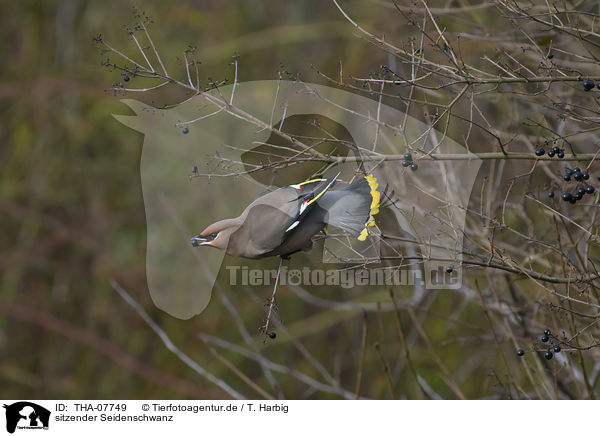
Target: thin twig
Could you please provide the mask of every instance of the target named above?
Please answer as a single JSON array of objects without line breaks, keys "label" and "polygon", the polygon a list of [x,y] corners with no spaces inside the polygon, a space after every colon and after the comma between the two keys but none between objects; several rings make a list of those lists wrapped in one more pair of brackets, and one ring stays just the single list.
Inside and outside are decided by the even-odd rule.
[{"label": "thin twig", "polygon": [[165,331],[160,328],[134,299],[115,281],[111,280],[111,287],[122,297],[125,302],[131,306],[146,323],[157,335],[161,340],[169,351],[171,352],[189,367],[197,373],[216,385],[233,398],[236,399],[246,399],[245,397],[230,386],[224,381],[216,377],[194,361],[174,344],[168,336]]}]

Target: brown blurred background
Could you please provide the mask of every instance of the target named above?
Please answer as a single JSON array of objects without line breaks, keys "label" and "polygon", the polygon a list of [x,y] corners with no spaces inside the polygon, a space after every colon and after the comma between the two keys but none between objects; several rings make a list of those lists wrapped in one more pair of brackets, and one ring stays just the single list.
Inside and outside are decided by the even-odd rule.
[{"label": "brown blurred background", "polygon": [[[64,0],[5,2],[0,6],[2,66],[0,70],[0,169],[0,382],[2,398],[124,399],[163,398],[230,398],[225,392],[189,368],[170,352],[137,313],[110,286],[114,279],[133,296],[179,348],[214,375],[248,397],[264,397],[240,373],[277,398],[340,398],[344,396],[301,381],[296,375],[305,374],[325,385],[337,385],[354,394],[360,365],[362,395],[373,398],[423,398],[423,385],[432,388],[429,397],[458,398],[447,378],[453,378],[466,398],[506,398],[502,381],[510,367],[516,380],[523,376],[509,340],[497,346],[477,296],[451,292],[433,293],[402,320],[416,370],[424,381],[419,389],[398,338],[396,312],[378,310],[377,301],[389,303],[387,289],[368,295],[358,290],[312,289],[317,299],[301,298],[284,288],[280,290],[280,311],[288,333],[265,345],[257,332],[269,286],[249,292],[227,289],[223,292],[239,313],[234,316],[216,296],[202,315],[184,322],[153,308],[145,282],[145,217],[138,169],[143,136],[117,122],[110,114],[131,112],[106,88],[123,79],[120,73],[100,66],[103,58],[91,41],[97,33],[119,49],[135,50],[122,25],[134,22],[131,3]],[[354,34],[354,30],[330,1],[180,1],[175,4],[147,0],[134,4],[155,20],[150,32],[168,66],[184,77],[179,58],[188,45],[196,46],[203,81],[232,79],[231,56],[239,54],[239,81],[273,79],[284,70],[305,80],[326,84],[312,66],[335,78],[343,61],[344,74],[366,77],[392,61],[388,55]],[[419,34],[385,2],[343,1],[344,9],[366,27],[399,43]],[[205,344],[197,334],[209,334],[258,353],[279,365],[270,375],[254,361],[228,348]],[[445,17],[447,26],[456,30],[475,22],[483,29],[496,20],[495,11],[484,7],[471,12],[469,21],[457,16]],[[327,302],[351,300],[373,303],[365,316],[361,310],[344,310]],[[165,103],[178,100],[177,90],[161,95]],[[417,316],[428,339],[424,342],[411,316]],[[407,305],[412,295],[407,289],[396,291]],[[361,356],[365,321],[366,329],[364,360]],[[251,337],[252,346],[242,337],[244,328]],[[395,393],[388,387],[391,376]],[[510,362],[501,361],[505,351]],[[509,104],[496,110],[511,110]]]}]

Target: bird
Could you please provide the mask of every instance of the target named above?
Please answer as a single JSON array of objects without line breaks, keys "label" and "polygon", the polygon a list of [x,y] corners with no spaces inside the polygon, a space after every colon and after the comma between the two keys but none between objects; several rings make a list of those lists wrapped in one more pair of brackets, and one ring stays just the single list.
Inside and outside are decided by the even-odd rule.
[{"label": "bird", "polygon": [[288,259],[294,253],[311,250],[314,236],[328,224],[346,231],[361,241],[365,241],[369,234],[369,228],[375,225],[374,215],[379,213],[381,194],[377,178],[371,173],[340,189],[332,190],[340,173],[333,178],[317,178],[279,188],[260,196],[246,207],[238,217],[220,220],[208,226],[199,234],[189,239],[193,247],[208,246],[224,250],[229,256],[253,259],[278,256],[282,259]]}]

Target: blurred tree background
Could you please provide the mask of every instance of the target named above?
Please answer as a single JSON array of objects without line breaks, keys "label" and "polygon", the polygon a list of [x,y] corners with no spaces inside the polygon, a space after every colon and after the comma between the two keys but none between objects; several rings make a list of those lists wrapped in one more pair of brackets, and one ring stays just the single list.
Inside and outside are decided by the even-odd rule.
[{"label": "blurred tree background", "polygon": [[[391,307],[389,289],[311,289],[310,296],[284,287],[278,291],[281,316],[285,323],[276,340],[264,344],[256,330],[263,316],[263,302],[272,292],[269,286],[251,290],[223,289],[200,316],[183,322],[154,308],[145,283],[146,225],[139,172],[143,136],[114,120],[112,113],[130,114],[108,88],[124,79],[120,72],[100,66],[103,58],[92,42],[98,34],[118,48],[136,49],[122,26],[133,22],[132,4],[113,1],[26,1],[1,4],[3,66],[0,70],[1,128],[0,216],[2,221],[0,269],[0,378],[3,398],[125,399],[162,398],[228,399],[231,395],[184,364],[111,286],[112,279],[125,288],[176,345],[217,379],[222,380],[248,398],[352,398],[360,385],[360,396],[371,398],[592,398],[600,392],[596,348],[547,361],[532,349],[544,327],[571,339],[582,327],[551,307],[561,304],[524,277],[502,273],[492,278],[487,269],[465,270],[465,292],[432,292],[415,304],[411,289],[394,289],[399,301],[398,311]],[[170,69],[182,71],[181,52],[195,46],[204,83],[233,78],[232,55],[239,55],[239,81],[274,79],[283,71],[306,81],[332,85],[323,75],[338,78],[342,61],[345,76],[380,77],[381,65],[395,66],[393,56],[362,35],[330,1],[182,1],[177,3],[143,0],[134,6],[153,18],[152,35]],[[437,4],[445,29],[482,35],[464,44],[462,56],[477,60],[503,42],[518,47],[528,39],[499,21],[496,6],[458,1]],[[379,37],[403,43],[420,38],[419,29],[387,1],[342,1],[343,10]],[[541,170],[519,189],[511,190],[514,176],[528,172],[531,163],[514,165],[506,174],[487,162],[474,189],[474,198],[483,195],[487,180],[500,187],[499,206],[509,194],[522,197],[524,192],[544,193],[549,183]],[[513,119],[517,105],[510,94],[503,102],[491,99],[481,107],[491,120]],[[540,232],[554,232],[554,223],[546,216],[531,211],[533,221],[514,225],[525,232],[534,222]],[[588,314],[583,346],[596,343],[598,309]],[[175,89],[160,94],[160,104],[179,101],[184,93]],[[430,92],[429,101],[452,100],[457,91],[443,88],[441,96]],[[472,140],[484,151],[492,139],[475,131]],[[449,135],[460,141],[465,127],[458,122],[449,127]],[[432,113],[414,106],[410,114],[426,122]],[[554,32],[550,29],[546,40],[537,42],[551,50]],[[402,103],[388,97],[384,103],[404,110]],[[456,6],[460,13],[442,14],[439,10]],[[530,100],[529,115],[536,117],[535,100]],[[134,96],[152,104],[157,96]],[[528,350],[522,359],[515,354],[518,347]],[[404,9],[417,8],[412,2],[403,2]],[[529,126],[531,137],[540,132]],[[520,219],[510,215],[509,225]]]}]

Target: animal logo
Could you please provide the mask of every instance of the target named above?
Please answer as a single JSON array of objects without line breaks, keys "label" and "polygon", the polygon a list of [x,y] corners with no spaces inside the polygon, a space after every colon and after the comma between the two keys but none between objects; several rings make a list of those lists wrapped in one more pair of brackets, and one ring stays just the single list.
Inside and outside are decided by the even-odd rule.
[{"label": "animal logo", "polygon": [[290,270],[289,269],[288,274],[287,282],[292,285],[299,285],[301,282],[301,272],[298,270]]},{"label": "animal logo", "polygon": [[[201,94],[169,109],[158,109],[132,99],[122,100],[136,115],[114,115],[120,122],[144,134],[140,170],[147,226],[146,272],[149,291],[155,305],[175,317],[188,319],[202,312],[208,304],[219,274],[226,274],[226,252],[219,250],[198,250],[191,246],[190,239],[208,225],[224,218],[238,216],[251,201],[279,187],[303,183],[317,168],[328,168],[331,174],[339,173],[338,183],[350,183],[370,173],[395,196],[395,207],[376,215],[377,225],[368,229],[372,237],[359,239],[346,237],[339,230],[326,228],[324,242],[310,252],[310,260],[328,264],[375,264],[381,259],[380,251],[386,249],[394,259],[423,257],[423,262],[412,262],[409,268],[423,268],[426,280],[449,259],[458,267],[462,259],[464,223],[469,200],[481,160],[443,132],[390,106],[344,90],[311,83],[273,80],[238,83]],[[294,119],[307,114],[334,122],[344,127],[346,133],[340,134],[319,126],[322,134],[334,140],[338,150],[326,150],[310,145],[310,151],[284,141],[275,133],[288,132]],[[430,289],[460,289],[460,276],[451,283],[429,281],[424,286]],[[465,159],[435,160],[435,154],[464,155]],[[402,165],[402,157],[413,150],[410,167]],[[405,247],[399,247],[400,241],[412,241]],[[304,142],[312,135],[297,136]],[[386,242],[383,233],[395,238]]]},{"label": "animal logo", "polygon": [[35,403],[25,401],[21,401],[8,405],[4,405],[6,417],[6,429],[8,433],[14,433],[16,429],[48,429],[51,412],[45,408]]}]

